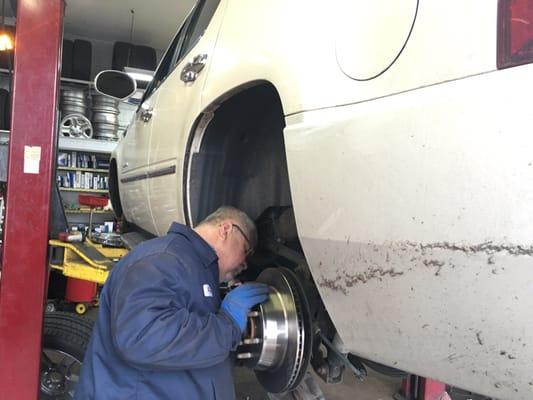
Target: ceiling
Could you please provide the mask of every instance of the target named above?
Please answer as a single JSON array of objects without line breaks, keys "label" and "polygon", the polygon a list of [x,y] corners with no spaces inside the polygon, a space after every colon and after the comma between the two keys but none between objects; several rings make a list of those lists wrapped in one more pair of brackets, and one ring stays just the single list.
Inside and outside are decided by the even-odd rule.
[{"label": "ceiling", "polygon": [[[161,51],[165,49],[179,26],[197,0],[65,0],[66,4],[64,23],[65,34],[78,36],[93,40],[100,40],[112,42],[117,41],[130,41],[131,14],[130,10],[134,10],[134,25],[132,43],[153,47]],[[5,5],[7,17],[13,16],[13,10],[14,0],[8,0]]]},{"label": "ceiling", "polygon": [[66,0],[66,6],[64,24],[65,33],[82,36],[91,39],[111,41],[130,41],[131,10],[134,10],[134,25],[132,43],[154,47],[163,51],[196,1],[194,0],[100,0]]}]

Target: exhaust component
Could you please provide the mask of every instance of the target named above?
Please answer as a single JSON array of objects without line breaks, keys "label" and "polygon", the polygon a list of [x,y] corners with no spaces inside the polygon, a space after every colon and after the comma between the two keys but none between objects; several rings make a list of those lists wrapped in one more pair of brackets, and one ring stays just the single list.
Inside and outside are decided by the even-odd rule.
[{"label": "exhaust component", "polygon": [[268,284],[271,289],[268,301],[258,306],[257,310],[250,312],[247,331],[241,344],[237,350],[237,359],[241,360],[244,366],[254,369],[257,379],[266,390],[271,393],[279,393],[293,390],[301,381],[308,367],[312,348],[312,332],[310,311],[305,295],[296,275],[288,269],[280,267],[265,269],[256,280]]}]

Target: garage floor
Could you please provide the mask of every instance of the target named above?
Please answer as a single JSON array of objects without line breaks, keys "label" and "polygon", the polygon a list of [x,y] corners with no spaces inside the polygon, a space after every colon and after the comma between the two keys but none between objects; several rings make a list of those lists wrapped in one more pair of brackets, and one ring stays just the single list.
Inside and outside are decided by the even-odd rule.
[{"label": "garage floor", "polygon": [[[345,372],[343,384],[334,385],[326,385],[318,377],[316,380],[321,388],[327,400],[344,400],[348,399],[367,400],[392,400],[392,396],[400,389],[401,380],[392,378],[377,374],[370,370],[369,374],[365,381],[359,381],[351,374]],[[234,373],[234,377],[236,388],[236,396],[237,400],[268,400],[267,395],[256,380],[253,372],[246,368],[235,368]]]},{"label": "garage floor", "polygon": [[[326,400],[344,400],[348,399],[365,400],[393,400],[393,395],[397,393],[401,384],[401,379],[388,377],[377,373],[372,370],[367,368],[368,372],[367,378],[363,381],[358,381],[350,372],[345,372],[343,383],[335,385],[327,385],[320,379],[315,376],[317,382],[321,388],[325,396]],[[243,367],[236,367],[234,370],[234,377],[236,396],[236,400],[269,400],[266,393],[256,379],[253,371]],[[457,389],[451,389],[449,392],[453,400],[491,400],[490,398],[461,391]],[[95,321],[98,308],[94,308],[89,310],[86,316]]]}]

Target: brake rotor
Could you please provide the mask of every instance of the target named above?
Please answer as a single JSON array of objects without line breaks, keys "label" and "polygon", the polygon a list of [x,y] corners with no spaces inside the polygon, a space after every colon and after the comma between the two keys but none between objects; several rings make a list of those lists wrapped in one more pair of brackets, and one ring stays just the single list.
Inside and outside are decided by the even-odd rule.
[{"label": "brake rotor", "polygon": [[257,379],[266,390],[271,393],[280,393],[290,391],[297,387],[304,376],[309,364],[312,345],[311,318],[308,304],[303,289],[294,273],[288,269],[280,267],[266,269],[258,276],[257,281],[268,284],[271,288],[268,300],[250,313],[248,327],[241,346],[237,350],[237,358],[241,360],[244,366],[254,369]]}]

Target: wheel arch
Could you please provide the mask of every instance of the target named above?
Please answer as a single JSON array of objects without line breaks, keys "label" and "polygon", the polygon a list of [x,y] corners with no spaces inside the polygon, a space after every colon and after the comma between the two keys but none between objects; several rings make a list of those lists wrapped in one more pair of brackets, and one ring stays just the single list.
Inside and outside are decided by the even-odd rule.
[{"label": "wheel arch", "polygon": [[124,215],[122,205],[120,198],[118,171],[116,158],[110,158],[109,176],[109,194],[112,207],[115,214],[117,218],[121,218]]},{"label": "wheel arch", "polygon": [[[210,211],[214,211],[212,206],[207,212],[194,212],[195,201],[199,199],[198,188],[199,172],[197,159],[206,154],[206,142],[213,137],[213,132],[220,132],[221,128],[215,126],[219,121],[233,119],[240,124],[246,124],[250,119],[243,121],[242,106],[248,111],[254,110],[265,116],[266,111],[271,113],[270,123],[277,123],[276,130],[271,132],[276,138],[277,143],[275,147],[283,156],[285,190],[289,192],[287,169],[284,144],[282,137],[285,124],[283,103],[279,91],[271,81],[263,79],[258,79],[245,82],[224,92],[206,106],[193,125],[187,142],[184,160],[183,183],[183,208],[186,223],[191,226],[196,224]],[[243,210],[250,213],[247,207],[240,206]],[[236,203],[226,201],[218,205]],[[233,131],[234,138],[239,134]],[[253,213],[252,217],[256,217],[258,213]],[[252,135],[254,131],[247,132]]]}]

